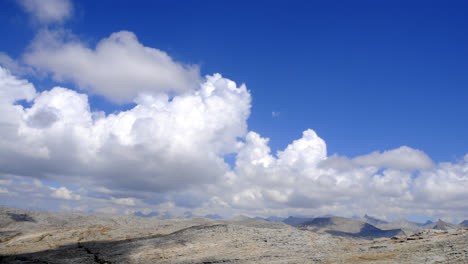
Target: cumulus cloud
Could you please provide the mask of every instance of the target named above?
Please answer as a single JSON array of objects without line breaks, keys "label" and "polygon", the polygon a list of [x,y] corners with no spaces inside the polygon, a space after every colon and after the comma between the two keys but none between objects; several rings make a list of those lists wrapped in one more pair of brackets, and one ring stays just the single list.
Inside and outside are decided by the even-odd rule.
[{"label": "cumulus cloud", "polygon": [[303,136],[286,147],[285,151],[278,151],[275,157],[270,154],[270,149],[267,144],[268,140],[251,131],[246,138],[246,143],[238,153],[235,172],[228,181],[235,192],[231,201],[234,206],[252,208],[272,207],[285,208],[291,207],[296,208],[316,208],[335,201],[352,197],[358,197],[360,192],[368,183],[364,180],[364,176],[368,177],[377,170],[371,169],[349,170],[343,173],[331,168],[323,169],[318,166],[327,158],[326,143],[311,129],[304,131]]},{"label": "cumulus cloud", "polygon": [[433,206],[437,203],[437,206],[442,208],[451,206],[462,205],[465,210],[468,209],[468,196],[466,190],[468,190],[468,161],[465,160],[458,163],[449,163],[445,162],[438,165],[436,169],[422,172],[415,181],[414,193],[418,200],[423,203],[429,203],[424,206]]},{"label": "cumulus cloud", "polygon": [[114,203],[120,205],[131,206],[135,206],[136,204],[136,199],[132,198],[116,198],[112,197],[111,200]]},{"label": "cumulus cloud", "polygon": [[73,192],[69,190],[65,187],[61,187],[56,189],[54,188],[53,187],[53,192],[51,195],[52,197],[60,199],[71,200],[79,200],[81,199],[80,195],[73,194]]},{"label": "cumulus cloud", "polygon": [[[12,75],[6,68],[0,67],[0,100],[2,101],[2,105],[7,104],[11,105],[20,100],[25,100],[29,102],[36,96],[36,92],[33,85],[29,83],[29,82],[25,80],[21,80]],[[5,118],[9,117],[5,115],[1,115]],[[7,105],[4,109],[6,110]]]},{"label": "cumulus cloud", "polygon": [[[225,174],[225,192],[219,197],[234,208],[250,212],[254,215],[271,213],[272,209],[278,214],[289,212],[307,212],[311,214],[327,214],[331,213],[348,215],[369,213],[401,216],[417,212],[428,215],[444,212],[462,217],[468,201],[468,196],[465,191],[468,171],[465,163],[456,164],[450,163],[433,164],[432,160],[424,153],[404,146],[397,149],[373,153],[351,159],[335,155],[327,157],[326,144],[313,130],[306,130],[301,138],[288,145],[284,151],[278,151],[276,155],[271,155],[268,140],[253,132],[247,134],[245,143],[238,152],[234,172]],[[436,201],[440,206],[434,211]],[[426,202],[427,206],[419,206]],[[415,169],[418,173],[414,174]]]},{"label": "cumulus cloud", "polygon": [[31,14],[39,23],[43,24],[47,24],[56,22],[61,23],[70,17],[73,11],[73,6],[70,0],[17,0],[19,4],[23,7],[25,11]]},{"label": "cumulus cloud", "polygon": [[[108,115],[90,112],[87,96],[65,88],[58,87],[36,94],[33,86],[26,81],[18,79],[5,70],[1,68],[0,79],[4,112],[9,114],[2,116],[0,160],[1,173],[9,173],[59,181],[63,180],[72,184],[91,184],[111,189],[156,192],[165,192],[189,186],[216,182],[229,168],[222,158],[225,154],[236,152],[239,146],[238,138],[244,136],[247,130],[246,121],[250,112],[250,95],[244,85],[239,86],[217,74],[207,77],[204,83],[197,89],[169,99],[167,95],[154,96],[141,93],[137,99],[138,104],[130,110]],[[23,99],[32,101],[31,107],[25,108],[14,103]]]},{"label": "cumulus cloud", "polygon": [[154,95],[163,94],[181,94],[199,87],[199,67],[192,65],[185,65],[175,62],[163,51],[142,45],[132,32],[122,31],[111,34],[108,38],[103,39],[92,49],[69,34],[62,31],[53,31],[43,30],[37,36],[30,47],[30,51],[24,55],[25,62],[33,66],[39,71],[51,73],[55,81],[62,81],[69,80],[77,83],[80,89],[104,96],[112,101],[120,103],[133,101],[141,93]]},{"label": "cumulus cloud", "polygon": [[[29,81],[19,79],[7,69],[0,66],[0,184],[9,186],[0,188],[1,198],[26,193],[35,199],[4,199],[10,203],[21,203],[29,206],[62,208],[63,210],[108,213],[147,211],[156,211],[165,216],[176,210],[181,216],[189,209],[194,215],[248,213],[252,215],[321,214],[357,214],[370,213],[375,215],[420,213],[425,214],[457,214],[462,217],[468,203],[468,154],[460,162],[435,164],[423,151],[404,146],[394,149],[375,152],[354,158],[336,155],[328,156],[326,142],[310,128],[304,131],[302,136],[283,149],[272,154],[268,138],[247,129],[247,121],[250,114],[251,98],[247,88],[217,74],[200,78],[197,67],[176,63],[165,52],[141,45],[132,32],[120,31],[101,41],[92,49],[68,33],[46,31],[40,33],[24,56],[25,61],[40,71],[49,72],[56,81],[70,80],[77,83],[82,92],[58,86],[38,93]],[[130,109],[109,114],[91,111],[87,95],[83,91],[102,95],[116,102],[133,102],[137,105]],[[225,155],[236,155],[233,169],[224,160]],[[56,188],[47,187],[43,180],[58,182],[64,187]],[[9,61],[11,67],[17,67]]]},{"label": "cumulus cloud", "polygon": [[[269,139],[247,129],[246,122],[250,113],[250,93],[243,84],[239,86],[218,74],[207,76],[199,87],[170,98],[168,94],[155,95],[143,93],[137,94],[135,108],[107,115],[89,110],[88,96],[66,88],[57,87],[38,93],[29,82],[17,78],[5,69],[0,68],[0,96],[2,111],[8,114],[0,116],[0,175],[21,175],[35,180],[18,188],[10,186],[8,192],[0,195],[7,196],[38,190],[34,196],[45,204],[48,196],[74,204],[56,205],[71,211],[92,203],[86,210],[104,213],[128,212],[128,206],[134,211],[150,207],[165,214],[179,210],[180,214],[189,210],[199,215],[214,213],[229,215],[235,212],[259,215],[296,213],[323,214],[327,213],[346,214],[367,213],[396,215],[414,213],[434,214],[442,212],[461,215],[468,202],[466,193],[468,169],[466,158],[457,163],[434,164],[424,152],[406,147],[350,158],[336,155],[328,156],[325,142],[311,129],[304,131],[302,137],[292,142],[285,149],[272,154],[269,145]],[[80,188],[73,192],[66,186],[51,190],[36,179],[51,180]],[[223,159],[225,154],[236,153],[234,168],[230,169]],[[26,99],[32,105],[26,108],[16,102]],[[11,179],[3,177],[2,182],[9,183]]]},{"label": "cumulus cloud", "polygon": [[399,147],[400,148],[383,152],[383,153],[376,152],[366,155],[358,157],[353,160],[356,164],[367,166],[375,166],[380,168],[385,167],[407,170],[428,169],[432,167],[433,163],[431,159],[422,151],[413,149],[406,146]]}]

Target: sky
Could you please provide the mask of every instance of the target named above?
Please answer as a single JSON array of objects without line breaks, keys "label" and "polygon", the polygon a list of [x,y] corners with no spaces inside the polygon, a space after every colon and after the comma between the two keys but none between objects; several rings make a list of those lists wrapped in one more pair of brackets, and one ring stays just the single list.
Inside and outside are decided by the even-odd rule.
[{"label": "sky", "polygon": [[462,1],[304,1],[129,1],[9,0],[0,2],[0,95],[0,205],[20,208],[59,211],[132,214],[136,212],[165,214],[175,216],[217,214],[227,218],[239,214],[254,216],[320,215],[331,214],[347,216],[368,214],[388,219],[406,217],[417,220],[442,218],[454,222],[468,218],[468,126],[466,119],[468,112],[468,5]]}]

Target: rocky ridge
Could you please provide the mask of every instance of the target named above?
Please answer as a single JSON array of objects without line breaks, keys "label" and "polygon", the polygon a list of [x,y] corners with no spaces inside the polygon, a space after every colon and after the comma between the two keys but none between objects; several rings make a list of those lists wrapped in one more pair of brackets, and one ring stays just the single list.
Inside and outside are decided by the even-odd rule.
[{"label": "rocky ridge", "polygon": [[361,238],[372,239],[384,237],[392,237],[398,235],[404,235],[405,233],[400,229],[391,229],[387,230],[378,228],[366,222],[359,220],[350,218],[338,217],[332,216],[334,217],[319,217],[305,222],[298,226],[300,228],[304,230],[309,230],[315,232],[321,233],[325,232],[337,236],[344,236],[348,237]]},{"label": "rocky ridge", "polygon": [[301,230],[283,223],[249,219],[229,220],[216,220],[199,218],[166,220],[116,215],[111,216],[62,213],[50,213],[0,208],[0,263],[7,263],[241,263],[417,263],[468,263],[468,228],[444,230],[425,230],[410,236],[398,236],[369,240],[350,237],[337,236],[324,232],[314,232],[310,230]]}]

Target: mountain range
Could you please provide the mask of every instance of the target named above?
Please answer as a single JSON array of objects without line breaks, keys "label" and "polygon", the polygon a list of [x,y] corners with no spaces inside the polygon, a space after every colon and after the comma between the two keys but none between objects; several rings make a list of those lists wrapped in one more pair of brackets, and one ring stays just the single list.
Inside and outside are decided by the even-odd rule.
[{"label": "mountain range", "polygon": [[[372,238],[385,237],[389,237],[401,234],[411,235],[426,229],[441,230],[446,230],[455,229],[459,227],[468,227],[468,220],[463,221],[457,225],[446,222],[440,219],[435,222],[429,220],[424,223],[413,222],[406,219],[400,219],[393,221],[387,221],[366,214],[362,217],[354,216],[350,218],[328,215],[317,217],[291,216],[286,218],[277,216],[261,217],[251,217],[244,215],[239,215],[232,218],[234,220],[245,220],[250,219],[261,220],[269,222],[282,222],[291,226],[309,230],[325,232],[333,235]],[[153,217],[159,219],[180,219],[197,218],[222,219],[221,216],[214,214],[208,214],[204,216],[188,215],[171,215],[167,212],[160,214],[157,212],[152,212],[148,214],[144,214],[141,212],[135,212],[133,215],[141,217]]]},{"label": "mountain range", "polygon": [[461,227],[468,227],[468,220],[466,220],[457,225],[446,222],[440,219],[436,222],[428,221],[425,223],[419,223],[410,221],[405,219],[401,219],[390,222],[373,217],[366,214],[361,218],[351,218],[332,216],[315,217],[309,218],[295,217],[291,216],[283,220],[282,222],[292,226],[314,231],[325,232],[335,235],[372,238],[385,237],[390,237],[403,234],[410,235],[426,229],[441,230],[446,230],[455,229]]}]

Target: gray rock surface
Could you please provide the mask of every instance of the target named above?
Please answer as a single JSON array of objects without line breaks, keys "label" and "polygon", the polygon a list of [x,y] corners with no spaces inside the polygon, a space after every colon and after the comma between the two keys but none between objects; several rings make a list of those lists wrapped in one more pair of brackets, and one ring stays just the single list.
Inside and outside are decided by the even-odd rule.
[{"label": "gray rock surface", "polygon": [[334,236],[328,233],[303,230],[281,223],[250,219],[224,220],[216,220],[199,218],[163,220],[154,218],[114,215],[109,216],[63,213],[53,213],[17,210],[0,207],[0,263],[7,263],[241,263],[429,263],[468,263],[468,229],[432,230],[425,230],[411,236],[399,236],[370,240]]}]

